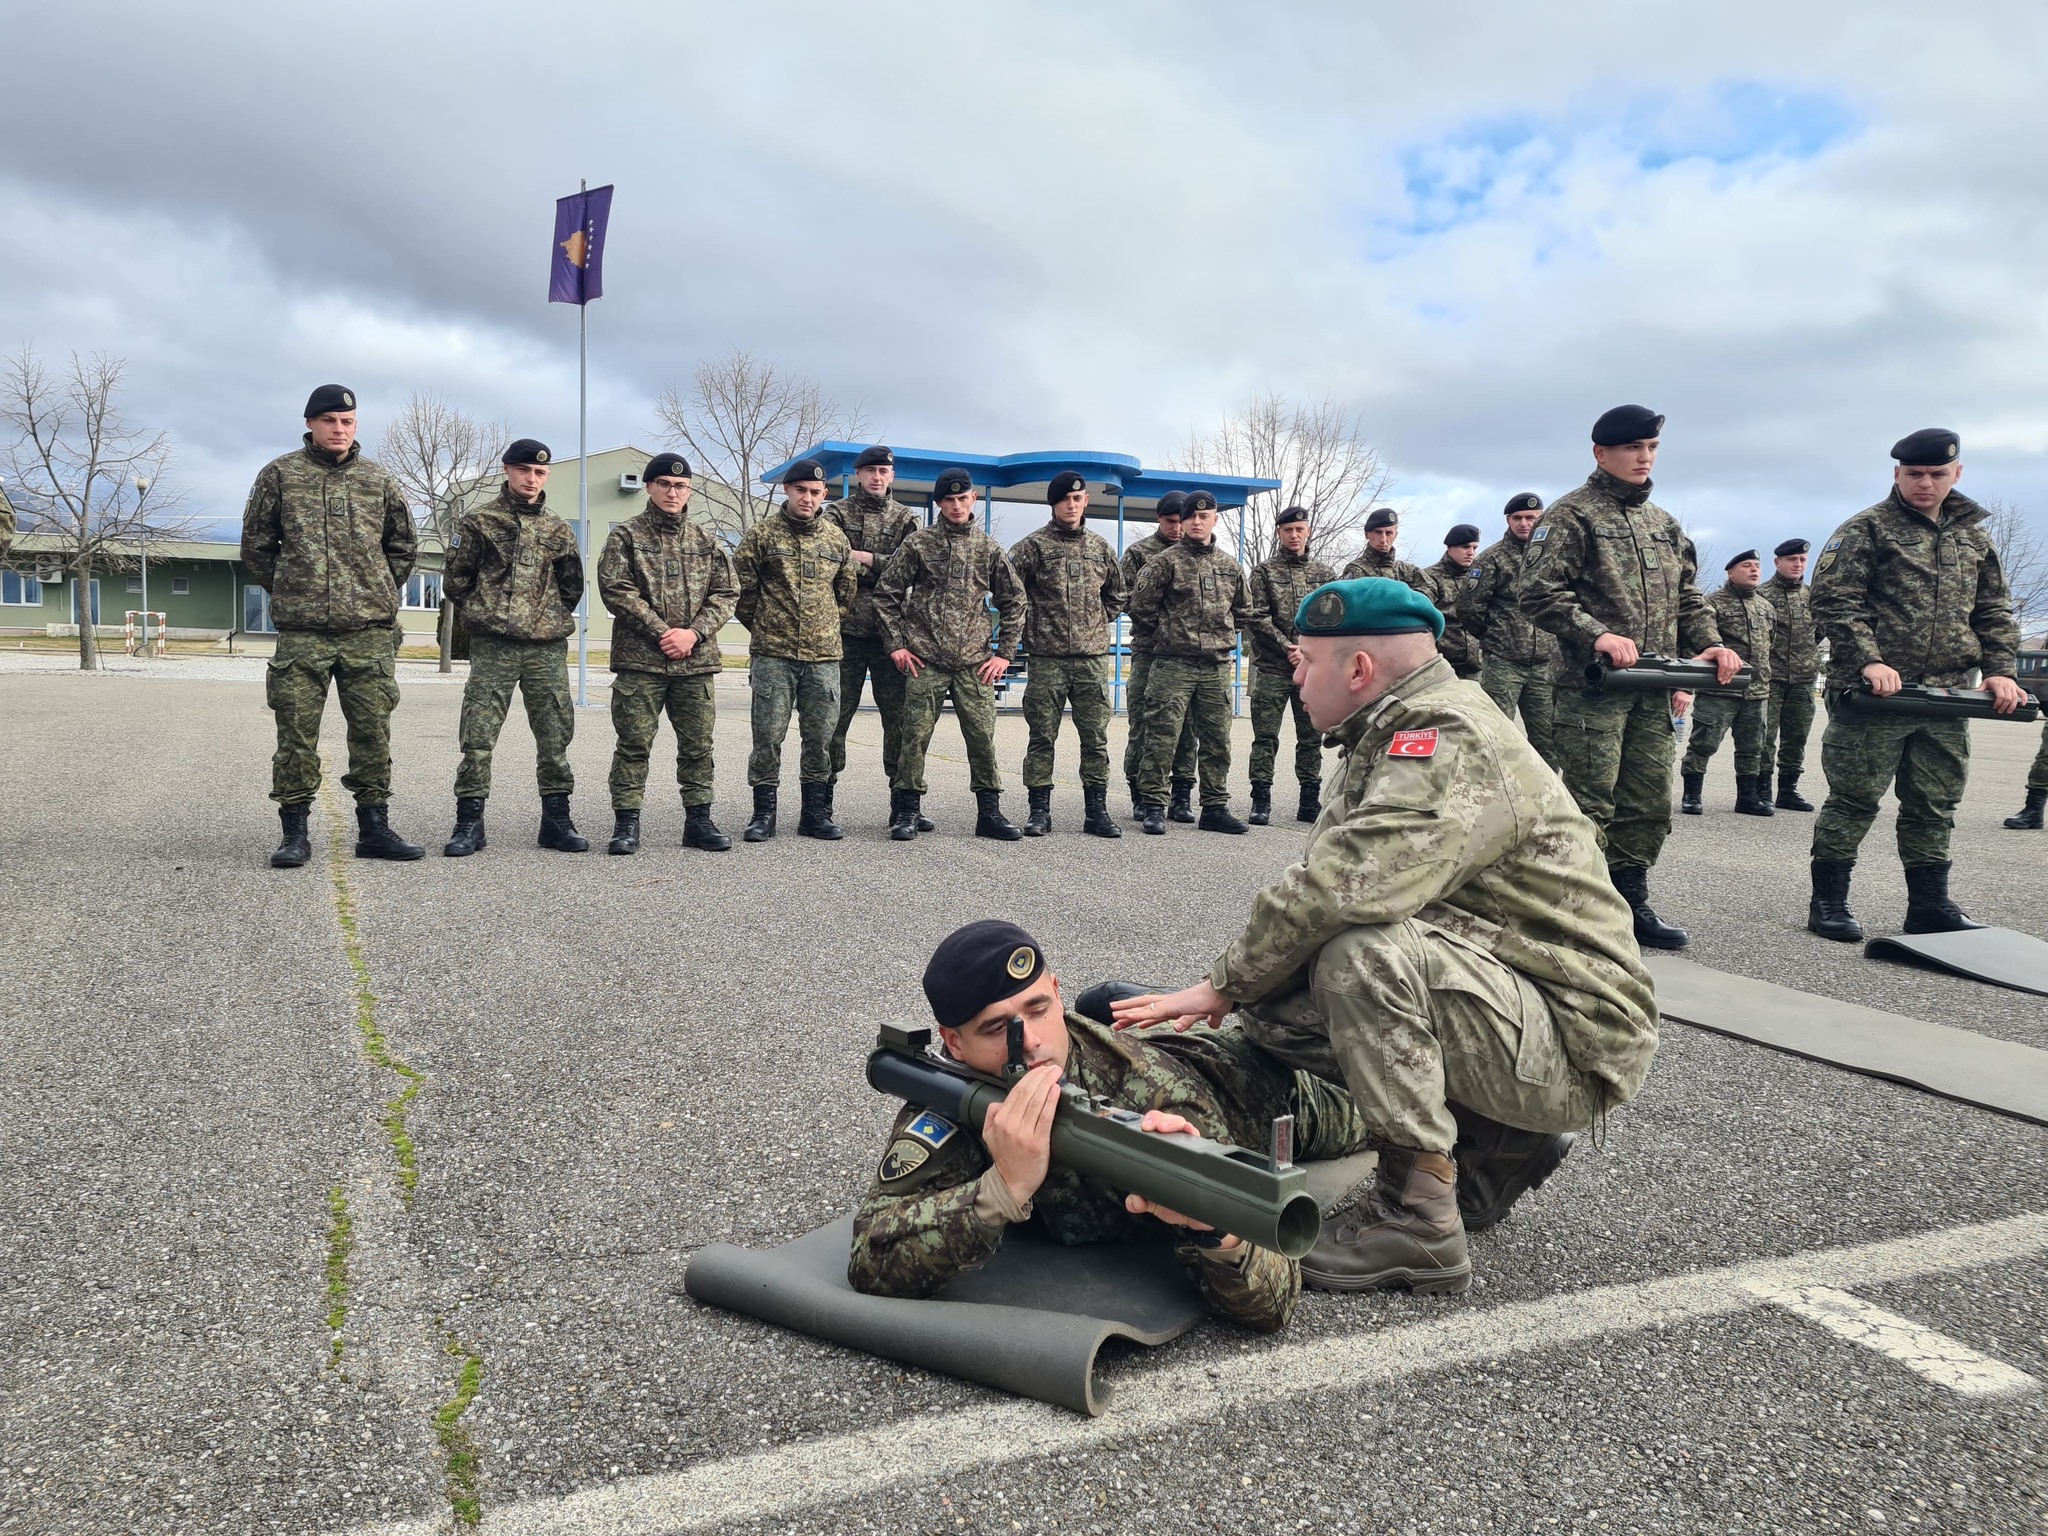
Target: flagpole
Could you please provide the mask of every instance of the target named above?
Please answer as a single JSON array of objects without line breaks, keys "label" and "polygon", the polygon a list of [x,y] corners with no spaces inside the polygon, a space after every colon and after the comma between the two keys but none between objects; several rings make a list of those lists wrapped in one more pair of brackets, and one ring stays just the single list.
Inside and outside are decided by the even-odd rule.
[{"label": "flagpole", "polygon": [[[578,666],[578,708],[590,708],[587,685],[590,565],[587,454],[587,395],[588,299],[586,295],[579,305],[579,394],[578,495],[580,556],[584,574],[584,589],[579,609]],[[587,193],[587,179],[579,179],[579,189]]]}]

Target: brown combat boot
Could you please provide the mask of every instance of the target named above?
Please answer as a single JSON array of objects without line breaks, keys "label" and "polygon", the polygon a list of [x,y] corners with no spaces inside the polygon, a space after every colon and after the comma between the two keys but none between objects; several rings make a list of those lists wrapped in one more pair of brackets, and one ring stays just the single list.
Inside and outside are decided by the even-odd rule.
[{"label": "brown combat boot", "polygon": [[1456,1167],[1445,1154],[1382,1145],[1373,1186],[1356,1209],[1324,1228],[1312,1250],[1300,1261],[1304,1283],[1314,1289],[1345,1292],[1406,1287],[1417,1294],[1455,1294],[1465,1292],[1471,1284],[1471,1266],[1456,1191]]}]

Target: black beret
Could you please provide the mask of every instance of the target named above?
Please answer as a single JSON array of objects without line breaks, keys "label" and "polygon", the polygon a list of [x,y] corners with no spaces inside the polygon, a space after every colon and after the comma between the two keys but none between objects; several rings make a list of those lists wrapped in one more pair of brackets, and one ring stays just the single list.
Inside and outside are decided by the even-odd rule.
[{"label": "black beret", "polygon": [[1294,523],[1309,521],[1311,515],[1308,509],[1298,505],[1285,507],[1275,515],[1275,528]]},{"label": "black beret", "polygon": [[505,449],[501,459],[503,465],[527,465],[544,466],[550,463],[551,455],[546,445],[535,439],[521,438],[513,442]]},{"label": "black beret", "polygon": [[1513,515],[1517,513],[1532,511],[1541,512],[1543,508],[1543,501],[1535,492],[1522,492],[1510,498],[1504,507],[1504,515]]},{"label": "black beret", "polygon": [[982,920],[957,929],[937,946],[923,975],[923,989],[937,1024],[958,1029],[990,1005],[1014,996],[1031,986],[1045,970],[1044,956],[1033,938],[1017,925],[1001,920]]},{"label": "black beret", "polygon": [[1750,549],[1737,554],[1727,561],[1723,571],[1732,570],[1735,565],[1748,561],[1760,561],[1758,550]]},{"label": "black beret", "polygon": [[1206,490],[1198,490],[1187,493],[1184,512],[1189,514],[1204,510],[1216,510],[1218,506],[1216,497]]},{"label": "black beret", "polygon": [[855,460],[854,468],[858,469],[877,465],[890,467],[894,466],[893,450],[886,445],[872,445],[862,450]]},{"label": "black beret", "polygon": [[1365,523],[1365,531],[1369,532],[1386,527],[1398,527],[1399,523],[1398,511],[1389,507],[1382,507],[1372,511],[1368,516]]},{"label": "black beret", "polygon": [[1462,523],[1452,527],[1445,536],[1444,543],[1446,548],[1479,542],[1481,538],[1480,530],[1474,525],[1467,523]]},{"label": "black beret", "polygon": [[688,461],[680,454],[670,451],[655,454],[647,463],[642,473],[643,484],[662,477],[677,477],[690,480],[692,472]]},{"label": "black beret", "polygon": [[1959,436],[1949,429],[1928,428],[1912,433],[1895,443],[1890,451],[1890,456],[1901,464],[1909,466],[1942,466],[1956,461],[1959,453]]},{"label": "black beret", "polygon": [[1598,418],[1592,429],[1592,442],[1597,445],[1613,447],[1636,441],[1654,439],[1660,435],[1666,418],[1638,405],[1624,405],[1610,409]]},{"label": "black beret", "polygon": [[1303,636],[1360,636],[1427,632],[1440,639],[1445,629],[1445,618],[1430,599],[1399,581],[1370,577],[1336,581],[1317,588],[1304,598],[1296,614],[1297,631]]},{"label": "black beret", "polygon": [[1161,518],[1171,517],[1177,519],[1182,517],[1186,510],[1187,495],[1177,490],[1167,492],[1159,498],[1156,509],[1156,515]]},{"label": "black beret", "polygon": [[822,482],[826,479],[823,467],[818,461],[811,459],[805,459],[795,462],[782,476],[782,484],[786,486],[799,483]]},{"label": "black beret", "polygon": [[310,420],[323,414],[355,411],[357,407],[353,392],[345,386],[337,384],[326,384],[315,388],[308,397],[303,419]]},{"label": "black beret", "polygon": [[952,467],[941,470],[934,480],[933,495],[940,498],[973,491],[972,475],[964,468]]},{"label": "black beret", "polygon": [[1810,549],[1810,541],[1793,537],[1782,542],[1773,551],[1775,557],[1784,557],[1808,553]]},{"label": "black beret", "polygon": [[1077,490],[1085,491],[1087,488],[1085,479],[1080,473],[1073,471],[1063,471],[1051,477],[1046,493],[1048,504],[1056,504],[1069,494]]}]

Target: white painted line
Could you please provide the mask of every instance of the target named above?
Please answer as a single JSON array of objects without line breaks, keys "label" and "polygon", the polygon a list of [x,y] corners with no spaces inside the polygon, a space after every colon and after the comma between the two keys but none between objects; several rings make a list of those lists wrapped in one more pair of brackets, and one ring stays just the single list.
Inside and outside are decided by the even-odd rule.
[{"label": "white painted line", "polygon": [[[1231,1409],[1364,1387],[1443,1369],[1539,1352],[1600,1336],[1729,1315],[1759,1307],[1770,1297],[1821,1287],[1868,1286],[1982,1266],[2048,1251],[2048,1212],[1636,1283],[1566,1293],[1538,1301],[1463,1310],[1406,1327],[1257,1348],[1237,1356],[1148,1371],[1127,1380],[1107,1415],[1091,1420],[1034,1401],[1006,1400],[945,1417],[943,1435],[919,1436],[916,1457],[905,1457],[902,1423],[766,1449],[682,1471],[632,1478],[566,1495],[485,1508],[483,1536],[663,1536],[771,1517],[961,1473],[983,1465],[1093,1448],[1216,1418]],[[434,1536],[446,1523],[427,1519],[359,1526],[349,1536]]]},{"label": "white painted line", "polygon": [[2035,1377],[1974,1350],[1952,1338],[1877,1307],[1844,1291],[1825,1286],[1784,1288],[1765,1281],[1751,1281],[1750,1288],[1760,1297],[1853,1343],[1863,1345],[1904,1365],[1930,1381],[1966,1396],[1999,1397],[2020,1395],[2041,1386]]}]

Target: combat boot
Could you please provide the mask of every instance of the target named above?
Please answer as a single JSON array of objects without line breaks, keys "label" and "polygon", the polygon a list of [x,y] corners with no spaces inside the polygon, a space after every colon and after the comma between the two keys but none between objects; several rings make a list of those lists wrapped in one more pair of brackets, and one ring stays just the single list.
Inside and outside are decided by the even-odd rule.
[{"label": "combat boot", "polygon": [[465,857],[480,851],[487,846],[483,817],[485,804],[485,797],[459,797],[456,802],[457,812],[455,825],[443,849],[445,857]]},{"label": "combat boot", "polygon": [[754,815],[743,831],[743,841],[750,843],[758,843],[774,838],[776,831],[778,786],[774,784],[760,784],[753,787]]},{"label": "combat boot", "polygon": [[1814,859],[1811,863],[1811,894],[1808,924],[1809,931],[1824,938],[1841,942],[1860,942],[1864,936],[1864,931],[1846,903],[1855,861]]},{"label": "combat boot", "polygon": [[1682,814],[1694,816],[1703,815],[1703,785],[1705,776],[1703,772],[1682,772],[1682,793],[1680,808]]},{"label": "combat boot", "polygon": [[358,824],[358,839],[353,852],[357,858],[410,861],[424,857],[424,847],[406,841],[389,826],[387,807],[360,805],[356,809]]},{"label": "combat boot", "polygon": [[1015,841],[1021,839],[1023,832],[1006,818],[1001,807],[1001,792],[997,790],[975,790],[978,812],[973,836],[1000,841]]},{"label": "combat boot", "polygon": [[1319,788],[1319,783],[1304,783],[1301,788],[1299,805],[1296,818],[1298,822],[1312,823],[1318,819],[1321,810]]},{"label": "combat boot", "polygon": [[1559,1167],[1575,1143],[1577,1135],[1530,1132],[1508,1126],[1454,1102],[1448,1106],[1459,1128],[1452,1156],[1457,1168],[1457,1201],[1467,1233],[1485,1230],[1501,1222],[1518,1199],[1541,1185]]},{"label": "combat boot", "polygon": [[1084,788],[1084,833],[1110,839],[1120,838],[1122,833],[1107,807],[1107,786]]},{"label": "combat boot", "polygon": [[1630,906],[1633,917],[1634,934],[1639,946],[1675,950],[1686,947],[1690,939],[1685,930],[1663,922],[1648,904],[1647,870],[1640,867],[1609,866],[1609,875],[1616,889]]},{"label": "combat boot", "polygon": [[1734,809],[1737,814],[1766,817],[1774,816],[1775,812],[1768,799],[1759,792],[1758,776],[1737,774],[1736,779],[1737,793]]},{"label": "combat boot", "polygon": [[2048,807],[2048,788],[2031,787],[2026,790],[2026,803],[2019,813],[2004,820],[2003,827],[2016,830],[2042,830],[2044,818],[2044,807]]},{"label": "combat boot", "polygon": [[1171,783],[1171,799],[1167,811],[1168,820],[1188,825],[1198,820],[1192,806],[1192,797],[1195,786],[1194,780],[1174,779]]},{"label": "combat boot", "polygon": [[1332,1291],[1360,1291],[1404,1287],[1418,1294],[1460,1294],[1470,1289],[1471,1266],[1456,1188],[1457,1171],[1451,1159],[1439,1153],[1382,1145],[1372,1186],[1356,1209],[1333,1226],[1325,1226],[1311,1251],[1301,1261],[1303,1282],[1313,1288]]},{"label": "combat boot", "polygon": [[1144,819],[1145,802],[1140,792],[1137,779],[1126,779],[1132,807],[1131,819],[1140,821]]},{"label": "combat boot", "polygon": [[1908,905],[1902,929],[1907,934],[1941,933],[1979,929],[1989,926],[1970,919],[1950,898],[1948,886],[1952,863],[1944,863],[1907,866],[1904,871],[1908,894]]},{"label": "combat boot", "polygon": [[1028,808],[1027,820],[1023,828],[1023,835],[1027,837],[1039,837],[1049,834],[1052,829],[1050,809],[1052,791],[1051,786],[1027,788]]},{"label": "combat boot", "polygon": [[1198,824],[1199,830],[1233,834],[1244,834],[1248,829],[1247,824],[1232,813],[1226,803],[1202,806]]},{"label": "combat boot", "polygon": [[1139,808],[1142,830],[1149,835],[1164,835],[1166,828],[1166,809],[1163,804],[1153,801],[1140,802]]},{"label": "combat boot", "polygon": [[577,853],[589,850],[589,841],[579,833],[571,818],[569,794],[564,793],[541,795],[542,813],[537,840],[539,846],[554,851]]},{"label": "combat boot", "polygon": [[271,868],[298,868],[309,862],[311,854],[308,826],[309,805],[280,806],[279,813],[282,831],[281,842],[270,858]]},{"label": "combat boot", "polygon": [[1777,780],[1777,790],[1772,802],[1776,808],[1799,812],[1814,812],[1815,806],[1799,793],[1797,787],[1801,773],[1780,771]]},{"label": "combat boot", "polygon": [[1248,819],[1250,825],[1264,826],[1270,824],[1272,803],[1271,784],[1254,782],[1251,786],[1251,811]]},{"label": "combat boot", "polygon": [[641,812],[637,809],[616,809],[614,831],[607,847],[607,853],[611,855],[633,855],[639,850],[641,837]]},{"label": "combat boot", "polygon": [[[686,819],[683,837],[683,846],[704,851],[729,851],[732,841],[713,821],[711,804],[707,803],[686,807]],[[637,838],[637,817],[635,833]]]},{"label": "combat boot", "polygon": [[[921,809],[915,809],[914,816],[916,830],[921,833],[931,832],[935,830],[935,823],[927,816],[922,813]],[[921,804],[921,791],[916,797],[917,801]]]},{"label": "combat boot", "polygon": [[909,841],[917,838],[923,819],[919,814],[921,796],[918,791],[892,791],[890,838],[897,841]]},{"label": "combat boot", "polygon": [[801,782],[800,787],[801,805],[797,835],[822,840],[840,840],[843,836],[843,830],[832,818],[832,791],[829,782]]}]

